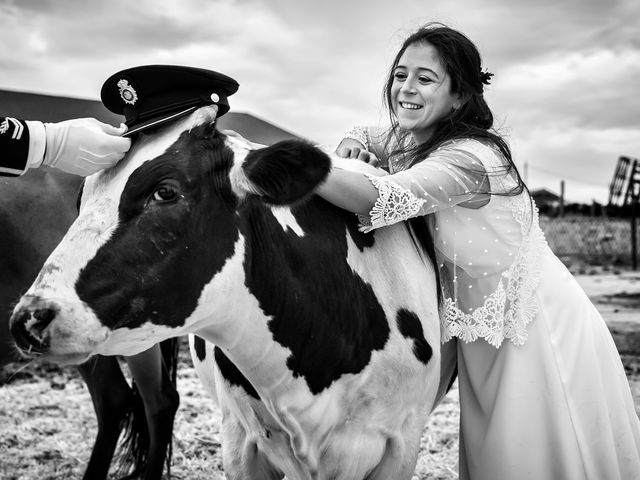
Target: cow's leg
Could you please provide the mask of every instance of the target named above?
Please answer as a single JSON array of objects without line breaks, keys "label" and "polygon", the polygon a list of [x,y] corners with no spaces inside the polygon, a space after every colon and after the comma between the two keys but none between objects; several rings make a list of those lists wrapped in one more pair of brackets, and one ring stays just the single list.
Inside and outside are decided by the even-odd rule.
[{"label": "cow's leg", "polygon": [[[214,345],[194,335],[189,335],[189,341],[192,360],[197,374],[206,390],[212,397],[216,405],[222,411],[221,436],[223,464],[226,478],[230,480],[250,480],[254,479],[281,480],[284,476],[271,465],[263,454],[258,451],[256,444],[248,441],[245,429],[228,407],[224,399],[231,394],[228,386],[224,380],[217,381],[216,377],[220,374],[214,356]],[[238,390],[236,399],[231,401],[237,403],[237,407],[250,412],[249,400],[242,390]],[[218,397],[217,387],[221,388],[222,395]]]},{"label": "cow's leg", "polygon": [[227,480],[251,480],[255,479],[276,480],[282,480],[285,476],[276,469],[258,449],[256,443],[249,440],[244,428],[231,412],[223,407],[222,412],[222,422],[221,429],[223,465]]},{"label": "cow's leg", "polygon": [[97,418],[98,432],[84,476],[84,480],[97,480],[106,478],[122,427],[133,402],[132,392],[121,370],[116,357],[108,357],[96,356],[78,367],[79,371],[87,386],[91,396]]},{"label": "cow's leg", "polygon": [[402,436],[388,439],[385,448],[381,461],[371,473],[366,478],[366,480],[411,480],[413,476],[419,452],[420,438],[426,421],[427,415],[416,415],[404,426]]},{"label": "cow's leg", "polygon": [[147,455],[146,467],[142,479],[147,480],[161,479],[165,461],[172,438],[174,418],[179,405],[179,395],[164,364],[160,346],[157,344],[148,350],[136,355],[126,358],[133,377],[144,404],[149,436],[149,447]]}]

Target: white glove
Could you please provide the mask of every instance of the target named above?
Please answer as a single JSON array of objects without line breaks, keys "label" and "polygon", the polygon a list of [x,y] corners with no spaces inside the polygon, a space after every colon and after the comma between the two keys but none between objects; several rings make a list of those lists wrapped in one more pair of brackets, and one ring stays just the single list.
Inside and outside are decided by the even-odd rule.
[{"label": "white glove", "polygon": [[43,164],[51,166],[72,174],[84,176],[90,175],[102,169],[109,168],[119,161],[130,148],[131,140],[120,136],[126,132],[126,126],[122,125],[118,128],[101,122],[93,118],[83,118],[54,123],[45,123],[46,141],[46,147]]}]

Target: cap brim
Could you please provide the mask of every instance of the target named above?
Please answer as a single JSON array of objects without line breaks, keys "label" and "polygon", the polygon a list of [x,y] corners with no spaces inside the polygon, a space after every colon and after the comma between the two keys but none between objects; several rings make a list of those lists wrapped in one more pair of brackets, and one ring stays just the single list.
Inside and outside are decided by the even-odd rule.
[{"label": "cap brim", "polygon": [[147,120],[140,123],[136,124],[128,129],[122,136],[127,137],[140,132],[151,128],[155,128],[173,120],[177,119],[190,113],[201,107],[197,105],[175,113],[173,113],[164,117],[158,117]]}]

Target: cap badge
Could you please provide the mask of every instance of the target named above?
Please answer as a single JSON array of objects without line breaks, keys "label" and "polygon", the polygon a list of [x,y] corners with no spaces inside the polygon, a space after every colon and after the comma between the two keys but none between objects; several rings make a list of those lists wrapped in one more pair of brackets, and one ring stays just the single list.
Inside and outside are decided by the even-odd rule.
[{"label": "cap badge", "polygon": [[212,93],[210,96],[211,101],[214,103],[218,103],[220,100],[220,98],[218,94],[216,93]]},{"label": "cap badge", "polygon": [[132,105],[134,105],[138,99],[137,93],[133,87],[129,85],[127,80],[122,79],[118,81],[117,85],[119,89],[120,96],[125,103]]}]

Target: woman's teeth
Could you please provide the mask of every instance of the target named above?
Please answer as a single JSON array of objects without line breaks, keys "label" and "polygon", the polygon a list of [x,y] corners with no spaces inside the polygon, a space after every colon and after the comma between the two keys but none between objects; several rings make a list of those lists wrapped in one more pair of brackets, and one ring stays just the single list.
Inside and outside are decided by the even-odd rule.
[{"label": "woman's teeth", "polygon": [[416,110],[422,108],[422,106],[420,105],[410,103],[400,102],[401,107],[407,109]]}]

